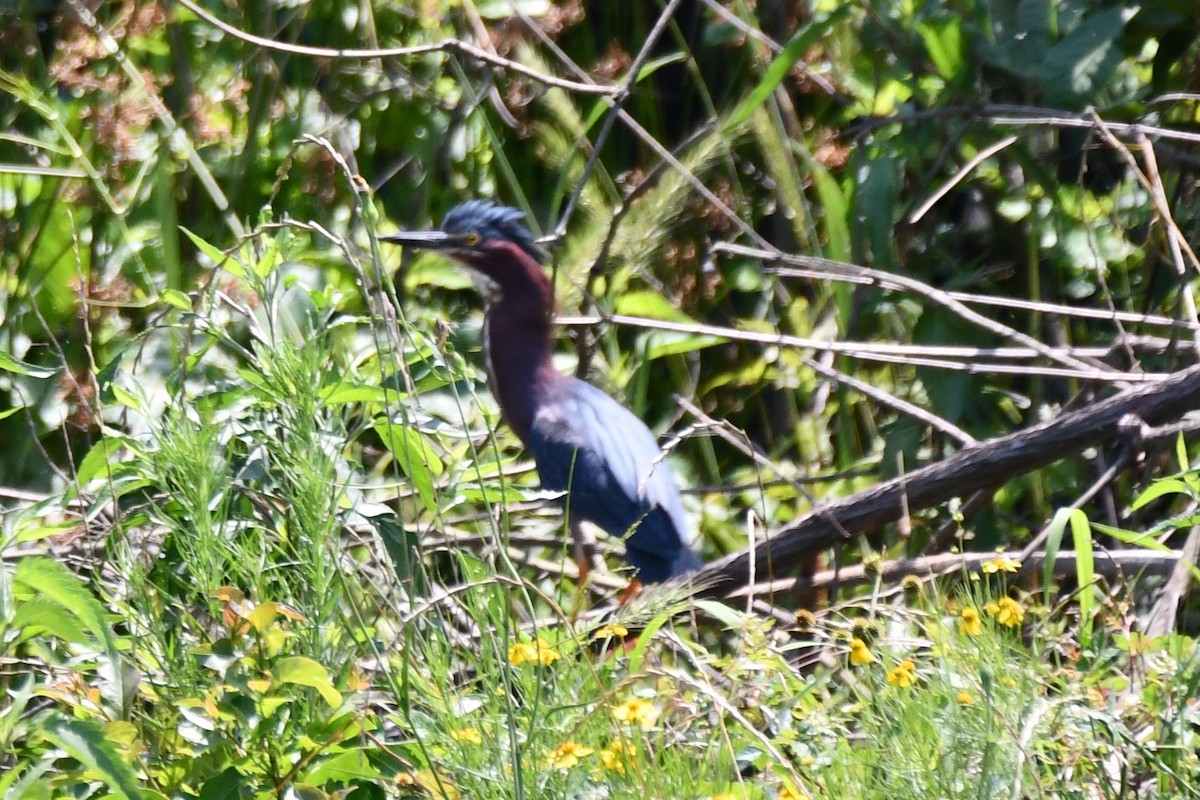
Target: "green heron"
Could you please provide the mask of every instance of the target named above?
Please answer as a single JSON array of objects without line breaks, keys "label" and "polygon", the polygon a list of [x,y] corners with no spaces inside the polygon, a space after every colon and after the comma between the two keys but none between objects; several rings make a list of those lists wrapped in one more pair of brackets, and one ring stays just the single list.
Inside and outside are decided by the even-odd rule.
[{"label": "green heron", "polygon": [[552,365],[552,285],[542,265],[543,255],[518,210],[476,199],[458,205],[447,214],[439,231],[398,233],[380,237],[383,241],[443,252],[474,275],[486,298],[483,350],[490,389],[498,401],[502,417],[534,457],[540,481],[546,490],[566,493],[567,518],[582,569],[583,536],[579,523],[590,522],[625,542],[627,559],[641,582],[659,582],[697,570],[704,564],[685,541],[686,524],[681,499],[672,473],[648,427],[633,414],[598,388],[558,372]]}]

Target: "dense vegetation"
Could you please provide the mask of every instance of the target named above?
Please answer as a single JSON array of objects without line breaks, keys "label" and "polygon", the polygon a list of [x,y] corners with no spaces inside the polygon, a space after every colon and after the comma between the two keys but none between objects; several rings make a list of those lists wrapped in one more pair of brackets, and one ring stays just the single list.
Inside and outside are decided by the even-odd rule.
[{"label": "dense vegetation", "polygon": [[[26,0],[0,8],[0,680],[0,794],[6,797],[722,797],[1175,797],[1200,795],[1200,659],[1195,642],[1197,451],[1194,418],[1148,419],[998,471],[988,485],[919,503],[830,547],[798,548],[754,585],[663,586],[607,617],[594,612],[623,588],[618,543],[605,542],[610,568],[577,588],[558,507],[538,491],[530,459],[500,420],[479,359],[479,298],[468,278],[439,256],[379,249],[377,232],[433,226],[460,199],[492,196],[523,210],[547,247],[562,320],[561,367],[606,388],[662,434],[705,559],[758,552],[816,508],[967,453],[987,458],[990,440],[1048,422],[1196,369],[1200,111],[1198,11],[1175,0],[964,0],[839,3],[822,0],[427,0],[399,3]],[[1194,391],[1170,408],[1200,408]]]}]

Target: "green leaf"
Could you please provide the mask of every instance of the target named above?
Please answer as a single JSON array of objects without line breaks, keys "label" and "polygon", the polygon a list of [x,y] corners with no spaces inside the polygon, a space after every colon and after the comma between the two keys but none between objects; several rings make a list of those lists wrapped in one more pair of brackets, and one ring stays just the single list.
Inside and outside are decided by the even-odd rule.
[{"label": "green leaf", "polygon": [[420,537],[417,533],[406,530],[393,515],[381,515],[370,519],[375,527],[391,559],[394,571],[403,586],[416,597],[425,596],[429,591],[424,571],[421,567]]},{"label": "green leaf", "polygon": [[425,436],[411,426],[391,422],[385,418],[378,418],[373,427],[395,458],[397,463],[411,480],[427,510],[433,511],[436,507],[433,483],[434,476],[441,475],[444,470],[444,465]]},{"label": "green leaf", "polygon": [[19,603],[17,609],[10,622],[10,627],[15,630],[29,629],[28,633],[20,637],[22,641],[32,636],[49,634],[67,643],[91,645],[92,641],[83,626],[60,605],[43,597],[37,597]]},{"label": "green leaf", "polygon": [[0,411],[0,420],[5,419],[17,413],[27,407],[24,405],[16,405],[14,407]]},{"label": "green leaf", "polygon": [[116,637],[108,621],[105,609],[81,581],[52,559],[39,557],[26,557],[19,561],[13,575],[14,594],[17,587],[22,587],[36,596],[57,604],[75,617],[92,636],[102,644],[108,663],[104,665],[112,681],[105,686],[105,697],[116,707],[123,708],[130,695],[127,691],[127,672],[123,667]]},{"label": "green leaf", "polygon": [[847,17],[853,10],[853,4],[842,3],[831,13],[815,19],[796,33],[766,69],[762,78],[733,112],[721,125],[722,134],[727,134],[737,129],[746,122],[754,111],[764,103],[797,63],[817,41],[824,37],[828,31]]},{"label": "green leaf", "polygon": [[817,192],[822,212],[819,218],[825,233],[825,252],[828,257],[835,260],[850,262],[853,257],[848,226],[847,199],[841,188],[825,167],[813,157],[799,142],[794,142],[793,149],[799,153],[804,161]]},{"label": "green leaf", "polygon": [[1080,642],[1085,647],[1090,644],[1094,620],[1093,611],[1095,603],[1096,589],[1094,585],[1094,558],[1091,529],[1087,516],[1081,509],[1073,509],[1070,514],[1070,521],[1076,557],[1076,576],[1079,588],[1079,603],[1081,623]]},{"label": "green leaf", "polygon": [[925,21],[917,24],[917,32],[922,38],[931,61],[940,76],[948,81],[956,80],[962,73],[965,53],[961,17],[954,17]]},{"label": "green leaf", "polygon": [[680,323],[692,323],[692,319],[661,295],[650,291],[636,291],[621,295],[616,302],[614,310],[619,315],[634,316]]},{"label": "green leaf", "polygon": [[274,671],[275,680],[279,683],[300,685],[315,689],[323,698],[331,708],[337,709],[342,703],[341,694],[334,688],[328,672],[323,666],[314,660],[303,656],[294,656],[281,659],[277,664]]},{"label": "green leaf", "polygon": [[160,296],[165,303],[184,311],[192,311],[192,304],[191,300],[187,294],[181,291],[173,289],[165,289],[161,291]]},{"label": "green leaf", "polygon": [[1117,42],[1127,22],[1138,12],[1139,6],[1118,5],[1090,15],[1067,36],[1050,48],[1038,71],[1038,76],[1046,103],[1053,106],[1072,106],[1096,102],[1097,94],[1105,87],[1123,58],[1123,54]]},{"label": "green leaf", "polygon": [[325,404],[330,406],[353,403],[374,403],[382,405],[388,401],[389,397],[396,399],[396,392],[388,392],[379,386],[360,384],[352,384],[345,381],[323,387],[318,394]]},{"label": "green leaf", "polygon": [[37,595],[56,603],[74,615],[95,638],[104,643],[112,652],[116,653],[116,641],[107,619],[106,611],[79,579],[70,573],[59,563],[48,558],[29,557],[19,560],[13,576],[14,586],[23,586]]},{"label": "green leaf", "polygon": [[136,800],[140,797],[137,776],[107,739],[99,726],[89,721],[55,718],[41,728],[44,735],[78,761],[103,782],[114,796]]},{"label": "green leaf", "polygon": [[104,477],[108,477],[107,467],[111,457],[122,449],[126,443],[122,437],[111,436],[102,440],[91,448],[81,462],[76,475],[76,479],[79,485],[86,486],[90,481],[103,473]]},{"label": "green leaf", "polygon": [[675,52],[658,58],[647,61],[641,68],[635,80],[635,83],[641,83],[660,69],[671,64],[684,62],[688,59],[685,54],[681,52]]},{"label": "green leaf", "polygon": [[188,237],[197,248],[213,262],[214,267],[224,269],[239,278],[245,278],[247,274],[245,267],[236,258],[227,254],[190,231],[186,227],[180,226],[180,230]]},{"label": "green leaf", "polygon": [[1045,556],[1043,566],[1043,580],[1044,602],[1049,606],[1052,601],[1052,589],[1054,582],[1054,571],[1056,556],[1061,546],[1062,537],[1072,512],[1071,508],[1060,508],[1056,512],[1047,529],[1047,535],[1044,548]]},{"label": "green leaf", "polygon": [[18,359],[4,350],[0,350],[0,370],[11,372],[18,374],[41,379],[51,377],[57,373],[59,369],[38,366]]},{"label": "green leaf", "polygon": [[303,781],[320,787],[333,782],[348,784],[355,781],[371,781],[379,778],[382,774],[362,748],[354,748],[333,757],[316,767],[313,771],[303,775]]},{"label": "green leaf", "polygon": [[1136,498],[1131,506],[1132,510],[1137,510],[1158,499],[1163,496],[1171,494],[1181,494],[1187,496],[1192,496],[1191,488],[1187,482],[1178,478],[1169,478],[1156,481]]},{"label": "green leaf", "polygon": [[711,335],[692,334],[666,331],[660,331],[646,335],[645,360],[652,360],[668,356],[691,352],[720,344],[724,341]]}]

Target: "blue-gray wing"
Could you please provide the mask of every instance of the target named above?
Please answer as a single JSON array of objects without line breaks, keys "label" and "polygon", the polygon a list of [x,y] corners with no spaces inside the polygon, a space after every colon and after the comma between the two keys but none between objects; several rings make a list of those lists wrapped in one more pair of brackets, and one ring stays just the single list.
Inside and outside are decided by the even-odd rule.
[{"label": "blue-gray wing", "polygon": [[529,436],[529,443],[544,489],[568,492],[568,512],[572,517],[592,522],[613,536],[625,539],[630,563],[637,567],[642,581],[661,580],[699,568],[700,562],[686,545],[684,512],[674,477],[649,429],[633,414],[597,388],[577,379],[565,379],[559,395],[536,412]]}]

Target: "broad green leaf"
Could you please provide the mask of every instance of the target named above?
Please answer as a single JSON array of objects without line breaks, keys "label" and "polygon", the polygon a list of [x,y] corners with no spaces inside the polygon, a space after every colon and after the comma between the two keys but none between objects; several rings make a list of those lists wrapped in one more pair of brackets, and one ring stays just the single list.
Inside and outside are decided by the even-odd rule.
[{"label": "broad green leaf", "polygon": [[110,459],[124,447],[126,443],[122,437],[111,436],[102,440],[91,448],[81,462],[76,475],[76,479],[80,486],[85,486],[95,478],[108,475],[106,468],[110,464]]},{"label": "broad green leaf", "polygon": [[24,405],[16,405],[14,407],[0,411],[0,420],[5,419],[17,413],[27,407]]},{"label": "broad green leaf", "polygon": [[1070,107],[1096,102],[1098,92],[1105,87],[1123,58],[1123,53],[1118,42],[1127,21],[1137,14],[1139,6],[1117,5],[1090,15],[1074,30],[1050,49],[1041,63],[1038,74],[1046,104]]},{"label": "broad green leaf", "polygon": [[349,784],[355,781],[371,781],[380,777],[381,773],[362,748],[354,748],[328,759],[311,771],[302,776],[304,781],[314,785],[322,786],[332,782]]},{"label": "broad green leaf", "polygon": [[274,671],[275,680],[279,683],[300,685],[315,689],[323,698],[331,708],[338,708],[342,702],[341,694],[334,688],[328,672],[323,666],[314,660],[303,656],[294,656],[282,659],[276,665]]},{"label": "broad green leaf", "polygon": [[57,562],[48,558],[29,557],[19,560],[13,576],[14,586],[23,586],[38,596],[58,604],[76,617],[95,638],[103,643],[111,653],[116,654],[116,642],[104,608],[78,579]]},{"label": "broad green leaf", "polygon": [[112,796],[137,800],[141,797],[136,774],[115,749],[100,727],[92,722],[58,717],[41,726],[42,733],[76,760],[88,768],[91,773],[105,784]]},{"label": "broad green leaf", "polygon": [[35,378],[47,378],[56,374],[59,369],[38,366],[18,359],[0,348],[0,370],[6,371]]},{"label": "broad green leaf", "polygon": [[20,636],[21,641],[32,635],[43,635],[47,633],[67,643],[90,645],[94,643],[77,618],[67,612],[63,606],[43,597],[36,597],[18,603],[17,608],[9,624],[10,629],[19,631],[26,628],[31,629],[26,635]]},{"label": "broad green leaf", "polygon": [[18,586],[38,597],[57,604],[74,616],[103,647],[108,662],[101,667],[111,679],[104,686],[106,700],[119,708],[124,708],[128,700],[129,672],[124,668],[116,637],[108,621],[105,609],[81,581],[52,559],[39,557],[26,557],[19,561],[13,575],[14,595]]}]

